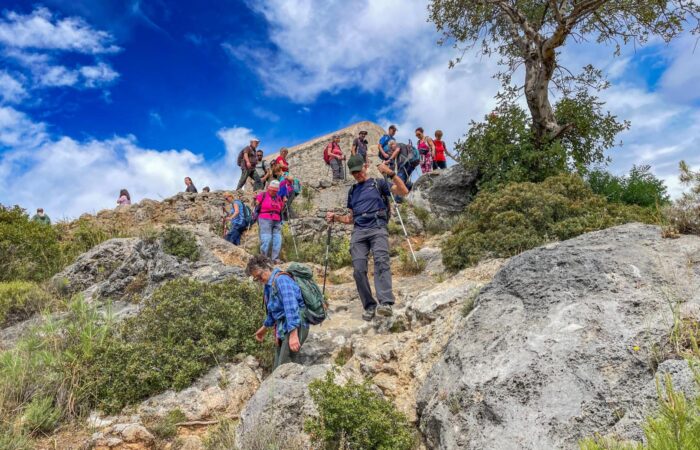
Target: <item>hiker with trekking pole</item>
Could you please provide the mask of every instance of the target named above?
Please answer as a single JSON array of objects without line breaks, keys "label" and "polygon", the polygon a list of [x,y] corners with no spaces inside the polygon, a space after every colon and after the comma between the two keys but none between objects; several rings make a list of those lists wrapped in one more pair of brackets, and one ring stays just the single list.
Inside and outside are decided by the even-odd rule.
[{"label": "hiker with trekking pole", "polygon": [[[349,158],[347,166],[356,182],[348,192],[347,207],[351,212],[346,215],[339,215],[329,211],[326,215],[326,219],[329,224],[337,222],[354,225],[350,245],[353,268],[353,275],[364,310],[362,318],[370,322],[376,314],[383,316],[391,316],[394,302],[391,273],[389,246],[389,236],[387,228],[391,209],[388,198],[394,195],[404,196],[409,193],[402,179],[385,163],[377,165],[378,171],[389,179],[391,183],[384,179],[369,178],[367,172],[367,167],[362,156],[356,154]],[[373,297],[368,278],[368,258],[371,250],[374,260],[374,278],[376,299]]]}]

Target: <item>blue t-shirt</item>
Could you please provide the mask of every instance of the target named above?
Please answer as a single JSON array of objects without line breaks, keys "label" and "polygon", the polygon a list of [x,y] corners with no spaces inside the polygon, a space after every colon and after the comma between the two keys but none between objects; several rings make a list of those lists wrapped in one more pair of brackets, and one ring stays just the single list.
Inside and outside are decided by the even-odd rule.
[{"label": "blue t-shirt", "polygon": [[391,194],[390,185],[386,180],[369,178],[364,182],[355,184],[348,193],[347,207],[353,211],[354,225],[358,228],[375,228],[386,227],[388,220],[388,211],[389,205],[384,201],[383,197],[387,198],[387,202]]},{"label": "blue t-shirt", "polygon": [[[391,141],[396,139],[394,137],[387,134],[386,134],[382,136],[382,137],[379,141],[379,143],[385,153],[390,154],[390,149],[389,145]],[[379,153],[380,158],[384,160],[381,153]]]}]

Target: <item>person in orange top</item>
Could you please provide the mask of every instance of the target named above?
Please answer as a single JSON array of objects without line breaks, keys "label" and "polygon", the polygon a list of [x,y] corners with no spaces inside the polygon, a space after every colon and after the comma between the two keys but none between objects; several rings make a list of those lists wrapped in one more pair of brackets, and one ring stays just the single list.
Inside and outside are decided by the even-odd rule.
[{"label": "person in orange top", "polygon": [[435,151],[435,157],[433,163],[433,170],[442,169],[447,169],[446,156],[447,156],[456,161],[457,159],[448,151],[445,143],[442,139],[444,133],[440,130],[435,130],[435,137],[433,140]]},{"label": "person in orange top", "polygon": [[290,171],[289,170],[289,165],[286,159],[286,158],[288,154],[288,150],[286,147],[282,147],[280,151],[280,156],[279,156],[275,159],[275,163],[276,163],[282,167],[284,172]]}]

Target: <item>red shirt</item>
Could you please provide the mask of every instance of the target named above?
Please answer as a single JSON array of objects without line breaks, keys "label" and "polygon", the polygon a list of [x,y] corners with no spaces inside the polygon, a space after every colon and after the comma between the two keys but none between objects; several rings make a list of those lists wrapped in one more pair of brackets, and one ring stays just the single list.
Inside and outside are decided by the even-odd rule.
[{"label": "red shirt", "polygon": [[280,155],[280,156],[277,157],[275,161],[276,163],[281,165],[285,170],[286,171],[288,170],[289,166],[288,162],[284,159],[284,157]]},{"label": "red shirt", "polygon": [[445,151],[445,147],[443,141],[434,139],[433,141],[435,148],[435,161],[439,162],[443,162],[446,161]]}]

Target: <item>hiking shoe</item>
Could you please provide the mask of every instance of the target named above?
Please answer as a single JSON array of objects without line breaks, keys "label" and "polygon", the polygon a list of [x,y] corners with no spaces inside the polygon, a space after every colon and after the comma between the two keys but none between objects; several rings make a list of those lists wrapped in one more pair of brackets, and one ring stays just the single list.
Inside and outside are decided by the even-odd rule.
[{"label": "hiking shoe", "polygon": [[365,310],[362,315],[362,319],[366,321],[370,321],[374,318],[375,314],[375,308],[371,308],[373,309]]},{"label": "hiking shoe", "polygon": [[283,261],[280,259],[276,259],[271,262],[275,265],[279,265],[283,264]]},{"label": "hiking shoe", "polygon": [[393,314],[392,308],[390,304],[387,304],[383,305],[379,305],[376,309],[376,313],[381,316],[386,317],[392,316]]}]

